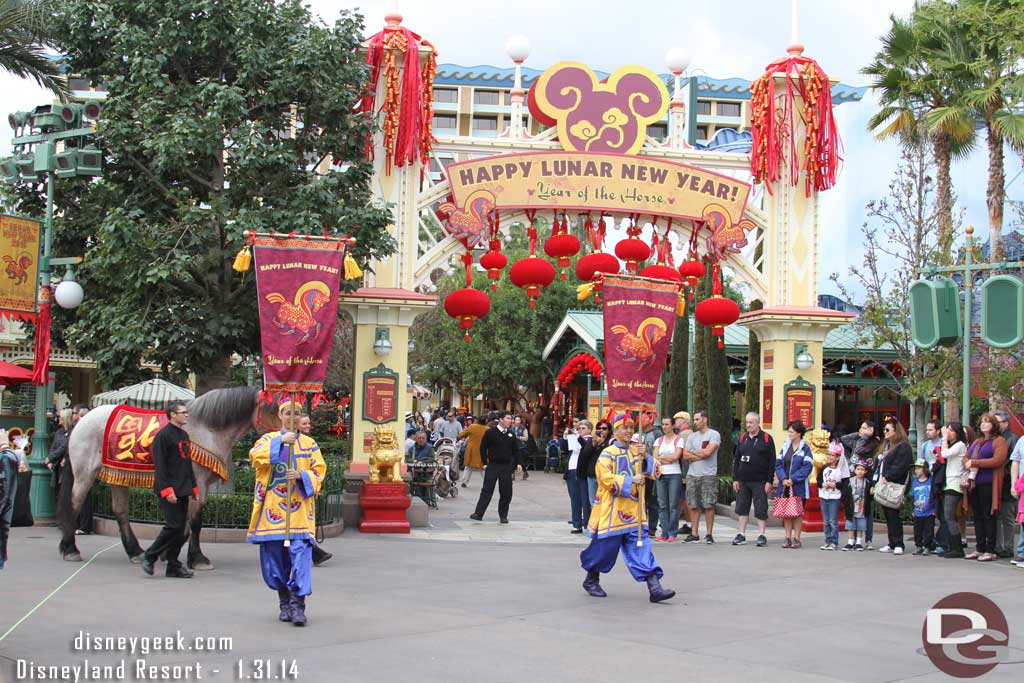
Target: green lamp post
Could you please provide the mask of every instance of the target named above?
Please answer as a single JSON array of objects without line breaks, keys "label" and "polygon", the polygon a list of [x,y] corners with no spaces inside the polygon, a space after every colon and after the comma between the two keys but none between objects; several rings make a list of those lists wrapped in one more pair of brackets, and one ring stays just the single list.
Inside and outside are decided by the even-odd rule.
[{"label": "green lamp post", "polygon": [[[12,144],[16,152],[14,156],[0,159],[3,180],[12,184],[46,181],[47,199],[42,245],[39,256],[39,287],[42,292],[50,292],[52,267],[65,265],[68,269],[54,296],[59,306],[73,308],[81,302],[81,287],[75,282],[72,268],[81,258],[52,258],[54,190],[56,178],[99,176],[102,171],[102,152],[92,145],[93,123],[102,109],[97,101],[83,103],[55,103],[37,106],[34,110],[9,114],[8,121],[15,133]],[[33,517],[46,519],[54,516],[55,508],[50,479],[52,475],[43,463],[48,451],[49,437],[46,410],[50,402],[50,385],[37,386],[32,450],[29,464],[33,474],[29,496]],[[58,143],[64,148],[56,152]]]}]

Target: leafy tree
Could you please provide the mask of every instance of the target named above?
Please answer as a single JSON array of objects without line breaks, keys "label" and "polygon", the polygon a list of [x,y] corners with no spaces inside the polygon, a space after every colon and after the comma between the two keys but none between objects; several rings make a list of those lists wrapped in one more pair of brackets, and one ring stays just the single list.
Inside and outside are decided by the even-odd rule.
[{"label": "leafy tree", "polygon": [[0,0],[0,69],[19,77],[30,79],[59,97],[63,97],[69,92],[58,61],[49,57],[46,48],[51,44],[47,33],[49,16],[46,10],[49,3],[38,0]]},{"label": "leafy tree", "polygon": [[[694,353],[692,370],[694,374],[693,389],[693,401],[689,411],[708,409],[709,393],[708,357],[707,353],[710,334],[710,329],[703,325],[696,324],[694,330]],[[711,268],[709,267],[705,276],[701,279],[697,289],[695,300],[698,303],[711,295],[712,283]]]},{"label": "leafy tree", "polygon": [[[595,309],[593,299],[583,302],[576,300],[576,287],[579,283],[570,267],[566,282],[558,279],[541,293],[535,309],[530,309],[525,293],[509,282],[507,268],[495,293],[491,293],[486,275],[481,272],[474,273],[473,286],[488,293],[492,303],[489,314],[476,322],[470,333],[473,341],[466,344],[456,322],[446,314],[440,304],[434,310],[419,316],[412,329],[415,348],[409,359],[417,380],[441,386],[452,386],[503,401],[520,401],[523,397],[522,387],[541,393],[550,372],[541,359],[541,351],[550,339],[568,310]],[[504,249],[510,264],[527,256],[528,250],[522,232],[517,230],[512,240]],[[466,286],[464,273],[460,270],[439,281],[438,295],[441,302],[450,291]]]},{"label": "leafy tree", "polygon": [[[748,341],[748,349],[743,411],[744,413],[755,412],[760,414],[761,410],[760,378],[761,372],[761,344],[756,335],[751,331]],[[750,311],[763,309],[763,303],[759,300],[753,300],[750,306]]]},{"label": "leafy tree", "polygon": [[[256,295],[251,274],[243,278],[230,269],[246,230],[348,234],[359,240],[354,255],[360,263],[389,255],[395,247],[386,229],[391,213],[370,200],[371,165],[362,158],[363,142],[373,122],[353,113],[368,73],[359,56],[362,17],[343,11],[332,27],[315,19],[299,0],[68,0],[61,4],[54,33],[72,71],[110,89],[98,126],[105,154],[104,175],[94,182],[62,183],[58,206],[66,208],[56,225],[56,252],[86,255],[81,279],[88,294],[65,338],[82,353],[96,359],[102,377],[112,383],[134,376],[142,356],[164,367],[171,375],[195,371],[201,392],[227,382],[232,351],[245,355],[258,351]],[[21,195],[22,207],[39,206],[40,196]]]},{"label": "leafy tree", "polygon": [[923,433],[926,416],[926,401],[936,396],[949,396],[949,387],[960,369],[960,351],[952,349],[919,350],[913,343],[907,317],[910,285],[942,260],[938,248],[937,212],[933,177],[934,164],[928,149],[917,147],[903,149],[900,164],[889,186],[889,197],[867,204],[868,221],[863,226],[864,261],[860,264],[850,266],[847,279],[834,272],[830,277],[847,300],[853,300],[851,289],[854,285],[864,290],[865,300],[862,312],[855,323],[864,343],[873,348],[886,346],[895,351],[897,362],[883,367],[902,395],[915,405],[917,432]]},{"label": "leafy tree", "polygon": [[663,412],[670,415],[689,407],[687,403],[689,363],[689,347],[690,323],[693,305],[688,302],[686,315],[677,317],[674,326],[669,360],[667,369],[668,379],[662,401],[664,408]]}]

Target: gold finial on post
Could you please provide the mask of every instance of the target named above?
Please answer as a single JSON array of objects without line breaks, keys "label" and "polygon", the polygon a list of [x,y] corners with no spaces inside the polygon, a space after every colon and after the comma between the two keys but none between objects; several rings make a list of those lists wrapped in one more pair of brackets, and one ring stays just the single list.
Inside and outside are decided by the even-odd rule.
[{"label": "gold finial on post", "polygon": [[968,236],[972,236],[974,232],[974,226],[970,225],[969,224],[966,228],[966,233]]}]

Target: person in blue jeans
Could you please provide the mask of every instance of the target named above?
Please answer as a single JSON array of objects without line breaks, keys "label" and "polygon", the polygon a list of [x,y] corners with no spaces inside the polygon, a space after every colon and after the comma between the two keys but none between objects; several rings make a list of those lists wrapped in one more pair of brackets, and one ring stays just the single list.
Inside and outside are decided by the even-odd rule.
[{"label": "person in blue jeans", "polygon": [[654,540],[675,542],[679,522],[679,500],[682,488],[682,471],[680,463],[683,452],[684,440],[674,433],[672,418],[665,418],[661,420],[663,434],[654,441],[652,455],[660,467],[660,474],[656,481],[657,498],[659,509],[659,524],[662,531]]},{"label": "person in blue jeans", "polygon": [[572,534],[582,534],[584,526],[588,523],[591,506],[591,500],[588,496],[587,477],[583,452],[587,447],[591,439],[591,423],[587,420],[581,420],[576,427],[576,434],[580,444],[580,449],[572,451],[564,477],[570,497]]},{"label": "person in blue jeans", "polygon": [[928,462],[922,458],[915,461],[914,478],[910,488],[913,501],[913,514],[915,550],[914,555],[925,555],[933,547],[935,519],[935,500]]},{"label": "person in blue jeans", "polygon": [[828,465],[822,469],[818,489],[824,523],[825,544],[819,549],[833,551],[837,549],[839,541],[839,532],[838,515],[842,497],[843,473],[839,465],[840,451],[835,449],[830,449],[828,455]]}]

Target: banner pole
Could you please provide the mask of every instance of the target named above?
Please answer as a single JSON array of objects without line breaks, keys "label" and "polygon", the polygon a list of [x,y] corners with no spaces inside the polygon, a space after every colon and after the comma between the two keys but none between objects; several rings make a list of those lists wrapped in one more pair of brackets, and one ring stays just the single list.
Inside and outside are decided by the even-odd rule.
[{"label": "banner pole", "polygon": [[[290,548],[290,522],[294,484],[294,480],[288,478],[288,490],[286,502],[286,522],[284,546]],[[295,426],[296,422],[295,415],[295,397],[293,392],[289,392],[289,401],[291,402],[289,431],[296,435],[296,444],[298,436],[295,432]],[[286,445],[288,449],[288,459],[287,470],[293,469],[293,457],[294,447],[290,445]]]}]

